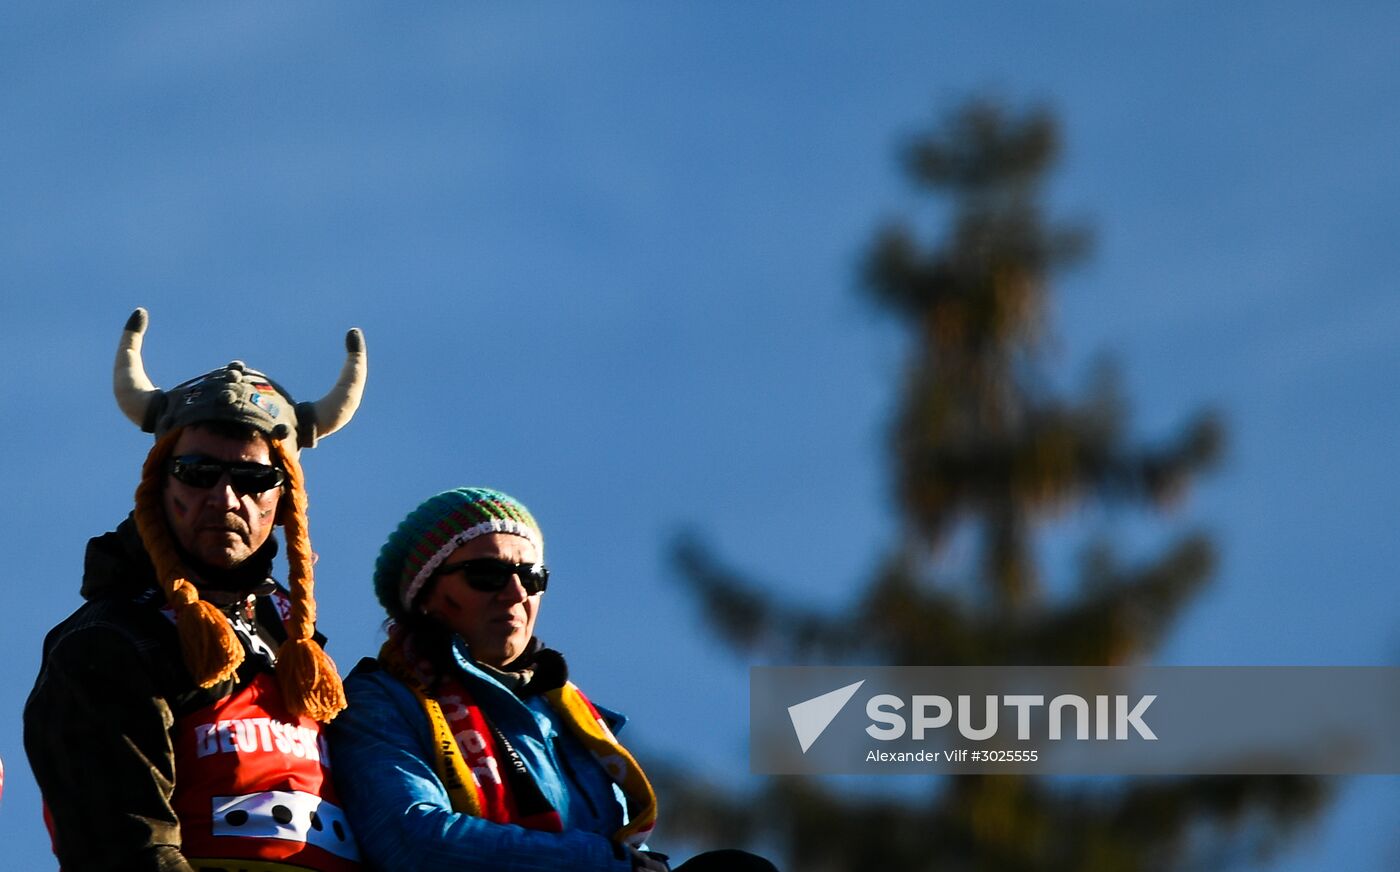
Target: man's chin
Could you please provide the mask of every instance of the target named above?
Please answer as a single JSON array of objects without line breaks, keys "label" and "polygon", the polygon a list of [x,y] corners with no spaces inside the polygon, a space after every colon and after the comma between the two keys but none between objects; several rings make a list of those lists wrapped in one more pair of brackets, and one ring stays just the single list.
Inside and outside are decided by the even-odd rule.
[{"label": "man's chin", "polygon": [[232,569],[241,563],[245,559],[244,555],[223,551],[219,552],[206,552],[196,555],[200,562],[211,569],[224,570]]},{"label": "man's chin", "polygon": [[212,569],[226,570],[234,568],[250,556],[250,550],[241,542],[233,542],[223,541],[217,542],[199,543],[193,555],[201,562]]},{"label": "man's chin", "polygon": [[195,555],[209,565],[226,570],[242,563],[251,551],[242,536],[238,536],[237,533],[209,532],[195,538]]}]

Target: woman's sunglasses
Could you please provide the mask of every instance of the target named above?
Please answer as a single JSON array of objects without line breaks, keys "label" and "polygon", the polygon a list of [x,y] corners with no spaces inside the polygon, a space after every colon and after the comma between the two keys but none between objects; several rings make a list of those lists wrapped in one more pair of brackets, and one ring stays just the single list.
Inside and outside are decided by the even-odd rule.
[{"label": "woman's sunglasses", "polygon": [[205,489],[211,488],[218,484],[226,473],[235,492],[240,495],[255,495],[282,485],[287,478],[281,468],[249,461],[223,461],[200,455],[186,455],[170,459],[168,468],[170,475],[178,481],[194,488]]},{"label": "woman's sunglasses", "polygon": [[442,564],[433,575],[438,576],[461,571],[467,584],[474,590],[490,593],[499,592],[509,585],[514,577],[519,577],[523,588],[529,596],[543,592],[547,587],[549,571],[542,563],[515,564],[492,558],[480,558]]}]

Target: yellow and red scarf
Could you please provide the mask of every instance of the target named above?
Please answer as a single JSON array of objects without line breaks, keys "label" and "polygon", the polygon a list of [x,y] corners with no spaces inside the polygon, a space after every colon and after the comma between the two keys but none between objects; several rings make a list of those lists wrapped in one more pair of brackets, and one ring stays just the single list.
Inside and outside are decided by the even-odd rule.
[{"label": "yellow and red scarf", "polygon": [[[451,675],[436,677],[430,664],[415,654],[410,639],[394,632],[381,649],[378,660],[383,667],[412,690],[426,714],[432,731],[436,770],[449,795],[454,811],[499,823],[513,823],[533,830],[560,832],[563,828],[559,814],[548,802],[507,738],[492,726],[461,682]],[[628,823],[611,836],[615,842],[641,846],[655,827],[657,812],[656,795],[638,762],[617,740],[596,708],[572,682],[565,681],[562,686],[541,693],[549,705],[594,757],[626,797]]]}]

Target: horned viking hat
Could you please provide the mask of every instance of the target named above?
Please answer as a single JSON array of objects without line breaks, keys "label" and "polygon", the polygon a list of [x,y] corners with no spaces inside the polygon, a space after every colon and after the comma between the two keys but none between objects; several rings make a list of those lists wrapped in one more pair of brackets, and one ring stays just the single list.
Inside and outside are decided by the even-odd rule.
[{"label": "horned viking hat", "polygon": [[160,505],[167,463],[182,428],[202,423],[225,422],[248,426],[266,435],[274,459],[286,473],[286,489],[276,520],[284,527],[287,544],[292,611],[287,621],[288,640],[282,647],[276,669],[283,696],[292,712],[327,722],[345,707],[344,695],[336,668],[313,637],[316,611],[313,593],[312,555],[307,530],[305,484],[297,455],[348,422],[360,403],[367,371],[364,339],[358,328],[346,333],[346,359],[337,382],[318,402],[295,403],[288,392],[269,377],[237,360],[165,391],[156,387],[146,375],[140,354],[149,314],[140,307],[130,315],[119,342],[114,369],[114,390],[120,410],[144,431],[155,433],[156,442],[147,457],[137,491],[135,517],[138,531],[153,562],[168,604],[174,609],[186,667],[201,686],[209,687],[231,677],[243,660],[244,650],[228,621],[215,606],[203,600],[175,546]]}]

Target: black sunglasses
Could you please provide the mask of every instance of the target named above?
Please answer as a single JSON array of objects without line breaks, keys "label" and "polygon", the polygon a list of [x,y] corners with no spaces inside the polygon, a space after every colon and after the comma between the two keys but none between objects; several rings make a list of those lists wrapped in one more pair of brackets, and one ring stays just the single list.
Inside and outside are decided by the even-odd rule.
[{"label": "black sunglasses", "polygon": [[171,476],[182,483],[195,488],[206,489],[215,487],[227,473],[233,490],[240,495],[258,494],[282,485],[286,479],[284,471],[279,467],[248,461],[223,461],[200,455],[187,455],[171,458],[168,469]]},{"label": "black sunglasses", "polygon": [[494,593],[503,590],[514,577],[519,577],[523,588],[529,596],[543,592],[547,587],[549,571],[542,563],[515,564],[492,558],[479,558],[444,564],[439,567],[433,575],[438,576],[460,571],[469,587],[480,592]]}]

